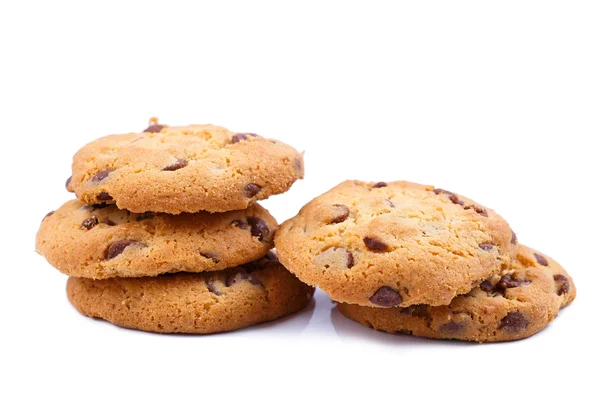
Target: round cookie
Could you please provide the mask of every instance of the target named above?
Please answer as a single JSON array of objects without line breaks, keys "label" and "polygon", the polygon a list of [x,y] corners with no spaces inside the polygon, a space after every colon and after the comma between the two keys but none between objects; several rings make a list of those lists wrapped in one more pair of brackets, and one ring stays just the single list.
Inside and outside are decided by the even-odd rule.
[{"label": "round cookie", "polygon": [[374,307],[409,306],[415,304],[445,305],[459,294],[467,293],[484,279],[511,264],[517,250],[516,237],[506,222],[495,212],[459,195],[429,186],[406,182],[368,183],[357,181],[346,181],[305,205],[297,216],[283,223],[276,234],[275,242],[281,262],[305,283],[320,287],[335,301]]},{"label": "round cookie", "polygon": [[165,333],[210,333],[228,331],[272,320],[295,312],[306,306],[312,297],[314,289],[302,283],[277,262],[271,252],[267,257],[253,263],[216,272],[168,274],[157,277],[135,278],[114,278],[103,280],[97,280],[70,277],[66,287],[69,300],[80,313],[92,317],[101,318],[124,327],[147,331]]},{"label": "round cookie", "polygon": [[405,333],[439,339],[454,339],[481,342],[492,342],[516,340],[528,337],[542,330],[558,315],[559,309],[569,304],[576,297],[576,288],[571,278],[561,266],[549,257],[541,253],[520,245],[517,257],[512,266],[486,280],[468,294],[459,296],[446,306],[413,305],[407,308],[391,308],[387,309],[366,307],[341,303],[337,305],[340,312],[348,318],[372,328],[392,333]]},{"label": "round cookie", "polygon": [[67,182],[67,189],[75,193],[84,204],[108,203],[138,213],[149,211],[175,214],[200,211],[221,212],[246,208],[258,200],[287,191],[295,181],[304,175],[303,156],[291,147],[281,142],[264,138],[248,133],[236,134],[224,128],[212,125],[195,125],[176,127],[154,124],[141,133],[120,134],[103,137],[88,144],[79,150],[73,158],[72,175]]},{"label": "round cookie", "polygon": [[256,203],[247,209],[215,214],[204,212],[176,215],[147,213],[137,214],[117,209],[114,205],[102,206],[84,206],[77,200],[71,200],[44,218],[36,238],[36,250],[61,272],[72,276],[101,279],[118,276],[125,277],[155,276],[163,273],[184,271],[197,272],[223,269],[245,263],[263,256],[272,248],[272,237],[278,222],[263,208]]}]

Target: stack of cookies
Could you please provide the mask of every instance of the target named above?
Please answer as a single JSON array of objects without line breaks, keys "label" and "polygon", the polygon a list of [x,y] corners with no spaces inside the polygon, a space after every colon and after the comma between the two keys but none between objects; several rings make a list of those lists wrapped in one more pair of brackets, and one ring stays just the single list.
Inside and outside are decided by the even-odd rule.
[{"label": "stack of cookies", "polygon": [[492,210],[465,197],[442,189],[407,182],[373,183],[347,180],[304,206],[297,216],[283,223],[276,234],[275,241],[280,261],[302,281],[312,286],[318,286],[331,296],[344,316],[372,328],[392,333],[406,333],[424,337],[484,342],[516,340],[530,336],[540,331],[558,315],[559,310],[574,299],[576,292],[573,281],[564,269],[548,256],[518,243],[517,238],[507,222]]},{"label": "stack of cookies", "polygon": [[44,218],[36,238],[36,250],[60,271],[70,276],[67,285],[68,299],[82,314],[103,319],[124,327],[157,332],[211,333],[231,330],[271,320],[301,310],[310,300],[314,290],[297,279],[280,264],[272,250],[277,221],[255,201],[287,191],[296,180],[304,177],[302,155],[286,144],[247,133],[236,134],[218,126],[196,125],[184,127],[168,127],[153,120],[145,132],[105,136],[85,146],[74,155],[71,178],[67,181],[67,189],[78,196]]}]

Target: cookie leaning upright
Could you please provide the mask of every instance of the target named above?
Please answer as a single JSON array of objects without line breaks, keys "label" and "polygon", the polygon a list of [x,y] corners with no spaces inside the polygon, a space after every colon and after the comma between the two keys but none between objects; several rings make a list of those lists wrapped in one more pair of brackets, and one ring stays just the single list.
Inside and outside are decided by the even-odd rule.
[{"label": "cookie leaning upright", "polygon": [[493,211],[465,197],[429,186],[406,182],[370,183],[346,181],[305,205],[297,216],[282,224],[275,236],[275,242],[281,262],[305,283],[322,288],[334,301],[374,307],[410,306],[416,304],[445,305],[458,295],[467,293],[485,279],[511,264],[517,251],[516,237],[506,221]]},{"label": "cookie leaning upright", "polygon": [[287,191],[296,180],[303,178],[303,156],[293,148],[279,141],[263,138],[254,134],[234,133],[224,128],[212,125],[193,125],[182,127],[171,127],[154,124],[142,133],[119,134],[103,137],[88,144],[79,150],[73,158],[72,175],[66,186],[85,204],[107,203],[132,212],[140,213],[149,211],[175,214],[200,211],[221,212],[246,208],[256,201]]},{"label": "cookie leaning upright", "polygon": [[549,257],[520,244],[517,257],[510,267],[488,278],[477,287],[467,294],[458,296],[448,305],[435,307],[422,304],[404,308],[390,308],[386,309],[339,303],[337,306],[339,311],[348,318],[374,329],[392,333],[409,333],[414,335],[439,339],[452,339],[485,342],[509,341],[526,338],[542,330],[558,315],[560,309],[571,303],[576,295],[576,289],[573,281],[566,271],[555,261]]}]

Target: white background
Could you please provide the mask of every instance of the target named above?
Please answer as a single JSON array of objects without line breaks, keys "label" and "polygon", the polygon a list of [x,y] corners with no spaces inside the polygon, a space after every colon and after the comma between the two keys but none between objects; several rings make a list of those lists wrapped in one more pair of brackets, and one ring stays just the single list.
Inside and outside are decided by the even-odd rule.
[{"label": "white background", "polygon": [[[600,4],[594,1],[410,2],[239,2],[189,3],[117,2],[3,1],[0,6],[0,96],[2,215],[0,228],[2,256],[0,398],[200,398],[445,398],[591,398],[597,394],[598,330],[599,244]],[[454,190],[495,209],[509,221],[522,242],[547,253],[563,264],[577,281],[578,297],[545,331],[529,339],[514,343],[479,345],[379,334],[341,317],[323,292],[318,292],[315,304],[294,317],[232,333],[209,336],[156,335],[127,330],[80,316],[66,301],[65,278],[34,252],[34,237],[42,217],[72,197],[64,189],[72,155],[82,145],[102,135],[144,130],[151,115],[170,125],[213,123],[282,140],[305,152],[306,178],[286,193],[262,203],[282,222],[309,200],[347,178],[375,181],[409,180]]]}]

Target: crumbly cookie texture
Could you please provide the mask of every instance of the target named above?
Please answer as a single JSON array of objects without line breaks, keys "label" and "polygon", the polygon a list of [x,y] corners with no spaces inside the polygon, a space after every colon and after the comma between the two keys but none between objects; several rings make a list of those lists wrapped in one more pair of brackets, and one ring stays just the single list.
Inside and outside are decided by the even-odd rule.
[{"label": "crumbly cookie texture", "polygon": [[305,283],[320,287],[335,301],[374,307],[409,306],[415,304],[446,305],[457,295],[467,293],[487,277],[510,265],[517,251],[517,240],[506,221],[493,211],[462,196],[440,189],[408,182],[368,183],[357,181],[346,181],[305,205],[297,216],[283,223],[276,234],[275,241],[280,261]]},{"label": "crumbly cookie texture", "polygon": [[577,294],[573,280],[557,262],[542,253],[520,245],[516,260],[511,267],[487,279],[469,293],[457,297],[447,306],[414,305],[406,308],[393,308],[387,309],[366,307],[341,303],[337,305],[340,312],[348,318],[371,328],[392,333],[405,333],[439,339],[454,339],[479,342],[492,342],[516,340],[528,337],[542,330],[558,315],[559,309],[571,303]]},{"label": "crumbly cookie texture", "polygon": [[42,222],[36,238],[36,250],[61,272],[72,276],[99,279],[119,276],[125,277],[155,276],[163,273],[184,271],[195,272],[218,270],[242,264],[263,257],[273,246],[273,234],[277,227],[277,221],[263,208],[256,203],[247,209],[215,214],[204,212],[174,215],[153,213],[134,214],[117,208],[113,205],[85,206],[75,199],[66,203],[56,211],[48,214]]},{"label": "crumbly cookie texture", "polygon": [[304,177],[303,156],[291,147],[279,141],[268,139],[249,133],[234,133],[224,128],[212,125],[193,125],[182,127],[171,127],[155,124],[141,133],[110,135],[89,143],[77,152],[73,159],[72,176],[67,182],[67,189],[76,193],[77,197],[85,204],[107,203],[138,213],[149,211],[175,214],[200,211],[221,212],[246,208],[258,200],[287,191],[296,180]]},{"label": "crumbly cookie texture", "polygon": [[245,265],[216,272],[170,274],[149,278],[117,278],[98,280],[70,277],[67,284],[68,299],[79,312],[90,317],[101,318],[124,327],[147,331],[165,333],[209,333],[229,331],[271,320],[296,312],[306,306],[312,297],[314,289],[302,283],[277,262],[271,252],[266,258]]}]

